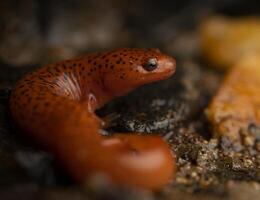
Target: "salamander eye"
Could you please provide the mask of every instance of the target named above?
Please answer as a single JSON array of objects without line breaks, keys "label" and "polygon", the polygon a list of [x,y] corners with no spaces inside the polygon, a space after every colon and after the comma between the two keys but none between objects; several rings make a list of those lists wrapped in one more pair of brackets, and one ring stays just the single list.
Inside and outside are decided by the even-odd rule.
[{"label": "salamander eye", "polygon": [[152,71],[157,68],[158,65],[157,60],[156,58],[152,58],[148,59],[148,60],[143,66],[144,69],[148,71]]}]

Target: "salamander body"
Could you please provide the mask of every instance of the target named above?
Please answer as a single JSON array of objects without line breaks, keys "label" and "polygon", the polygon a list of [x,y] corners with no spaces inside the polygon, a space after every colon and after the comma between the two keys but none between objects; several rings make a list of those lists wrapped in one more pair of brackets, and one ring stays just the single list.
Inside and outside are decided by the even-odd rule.
[{"label": "salamander body", "polygon": [[12,117],[16,125],[31,139],[53,154],[74,180],[83,183],[91,176],[97,174],[102,174],[111,179],[114,183],[133,186],[149,189],[156,189],[166,184],[174,176],[175,163],[168,146],[159,136],[142,136],[134,134],[128,134],[116,133],[111,136],[103,136],[101,132],[104,122],[95,115],[95,110],[99,108],[116,97],[121,96],[142,85],[168,78],[175,72],[175,60],[155,49],[119,49],[112,51],[92,54],[74,59],[59,62],[45,66],[27,75],[18,82],[11,94],[10,105]]}]

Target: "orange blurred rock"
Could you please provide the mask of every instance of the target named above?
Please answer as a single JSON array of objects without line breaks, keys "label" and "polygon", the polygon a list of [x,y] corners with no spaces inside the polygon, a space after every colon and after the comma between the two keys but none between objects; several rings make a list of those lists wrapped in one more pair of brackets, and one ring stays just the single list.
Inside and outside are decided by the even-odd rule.
[{"label": "orange blurred rock", "polygon": [[218,68],[223,69],[229,68],[239,59],[243,56],[247,55],[253,52],[260,52],[260,17],[242,17],[234,19],[220,16],[216,16],[207,19],[201,24],[200,29],[201,44],[202,52],[205,58],[212,64]]},{"label": "orange blurred rock", "polygon": [[248,129],[252,124],[257,126],[260,125],[260,53],[254,53],[256,54],[251,54],[240,60],[231,70],[226,76],[224,81],[220,87],[218,92],[213,98],[208,108],[207,113],[208,118],[212,125],[216,137],[225,136],[234,141],[240,141],[242,133],[244,139],[249,133]]}]

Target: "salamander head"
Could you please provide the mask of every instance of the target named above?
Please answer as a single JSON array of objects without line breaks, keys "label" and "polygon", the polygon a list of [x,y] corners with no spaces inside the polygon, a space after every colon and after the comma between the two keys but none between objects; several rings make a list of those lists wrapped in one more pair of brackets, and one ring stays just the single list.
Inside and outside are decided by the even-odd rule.
[{"label": "salamander head", "polygon": [[113,63],[115,63],[113,69],[104,74],[104,82],[107,89],[115,96],[121,96],[142,85],[161,80],[165,79],[171,76],[175,72],[176,66],[175,60],[173,58],[162,53],[156,49],[120,49],[111,53],[111,58]]}]

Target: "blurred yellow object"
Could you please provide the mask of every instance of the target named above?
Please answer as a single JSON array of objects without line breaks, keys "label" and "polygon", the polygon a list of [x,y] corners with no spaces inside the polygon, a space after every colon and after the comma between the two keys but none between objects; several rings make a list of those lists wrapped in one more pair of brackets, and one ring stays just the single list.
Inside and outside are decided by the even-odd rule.
[{"label": "blurred yellow object", "polygon": [[229,18],[217,16],[209,18],[200,25],[200,31],[202,50],[204,56],[210,63],[219,68],[223,69],[230,68],[240,58],[253,52],[260,52],[260,17],[255,17]]},{"label": "blurred yellow object", "polygon": [[254,125],[259,126],[260,124],[260,53],[252,53],[239,61],[231,70],[226,76],[219,90],[212,100],[207,111],[208,118],[212,125],[214,130],[213,130],[216,137],[225,136],[234,141],[241,141],[240,138],[242,132],[245,138],[249,133],[249,129],[250,125]]}]

